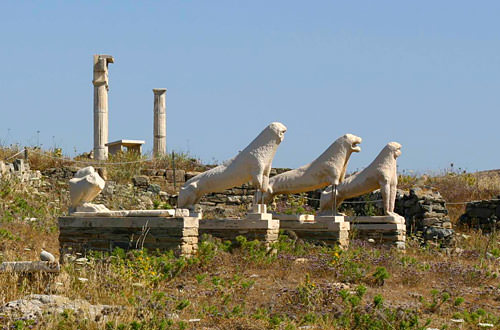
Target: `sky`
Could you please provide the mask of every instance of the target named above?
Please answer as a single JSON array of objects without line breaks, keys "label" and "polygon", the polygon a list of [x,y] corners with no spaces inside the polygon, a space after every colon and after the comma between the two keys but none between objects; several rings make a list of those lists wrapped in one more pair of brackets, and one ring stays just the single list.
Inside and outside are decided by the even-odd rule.
[{"label": "sky", "polygon": [[471,171],[500,168],[499,135],[500,110],[500,1],[274,1],[0,1],[0,144],[40,145],[44,148],[62,147],[65,155],[89,152],[93,146],[93,107],[92,58],[94,54],[111,54],[116,60],[109,67],[109,140],[128,139],[145,139],[144,151],[151,152],[153,141],[153,88],[167,88],[167,151],[187,152],[207,163],[221,162],[234,156],[247,145],[272,121],[282,122],[289,128],[273,162],[273,166],[295,168],[314,160],[336,139],[347,132],[363,137],[362,152],[351,156],[349,172],[367,166],[389,141],[402,143],[402,155],[398,160],[399,170],[418,173],[441,171],[451,166]]}]

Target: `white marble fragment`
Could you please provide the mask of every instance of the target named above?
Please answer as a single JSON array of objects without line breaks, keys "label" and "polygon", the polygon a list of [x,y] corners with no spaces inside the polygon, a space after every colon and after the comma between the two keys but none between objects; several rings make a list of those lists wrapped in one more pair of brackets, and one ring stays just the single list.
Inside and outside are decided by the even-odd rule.
[{"label": "white marble fragment", "polygon": [[56,260],[56,258],[50,253],[49,252],[42,249],[41,253],[40,254],[40,260],[42,261],[55,262]]},{"label": "white marble fragment", "polygon": [[99,175],[91,165],[76,172],[75,177],[69,181],[70,197],[70,213],[77,211],[78,212],[97,212],[110,211],[102,205],[97,205],[90,203],[102,190],[105,186],[105,182]]}]

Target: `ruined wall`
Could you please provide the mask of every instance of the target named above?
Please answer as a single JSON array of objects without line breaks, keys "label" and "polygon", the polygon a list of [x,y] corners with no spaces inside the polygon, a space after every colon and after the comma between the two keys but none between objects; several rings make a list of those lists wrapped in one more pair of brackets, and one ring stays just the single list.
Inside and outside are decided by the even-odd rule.
[{"label": "ruined wall", "polygon": [[500,224],[497,222],[500,217],[500,196],[496,199],[476,201],[470,202],[466,204],[466,210],[464,214],[460,216],[458,223],[462,226],[470,227],[476,229],[480,229],[486,232],[490,232],[494,229],[500,229]]},{"label": "ruined wall", "polygon": [[0,161],[0,178],[13,178],[18,180],[22,182],[36,187],[40,186],[42,175],[41,171],[35,170],[30,170],[29,163],[25,163],[23,159],[16,159],[11,163]]}]

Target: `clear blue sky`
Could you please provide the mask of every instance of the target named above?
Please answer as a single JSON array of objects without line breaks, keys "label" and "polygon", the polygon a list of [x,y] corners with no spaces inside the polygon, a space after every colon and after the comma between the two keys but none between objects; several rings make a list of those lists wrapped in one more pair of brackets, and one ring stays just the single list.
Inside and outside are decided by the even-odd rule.
[{"label": "clear blue sky", "polygon": [[3,1],[0,5],[0,114],[0,143],[7,144],[36,145],[38,131],[43,147],[61,146],[67,155],[91,150],[93,119],[92,54],[113,54],[116,63],[110,65],[109,117],[110,141],[123,138],[146,140],[145,150],[152,150],[153,88],[167,88],[167,145],[169,150],[187,151],[207,162],[227,160],[242,149],[271,121],[280,121],[289,128],[284,141],[279,148],[273,165],[279,167],[297,167],[314,159],[337,138],[347,132],[363,137],[362,152],[351,157],[350,171],[368,165],[388,141],[399,141],[404,147],[399,162],[400,170],[435,171],[448,167],[451,162],[470,171],[500,168],[500,2],[496,1],[454,1],[102,1]]}]

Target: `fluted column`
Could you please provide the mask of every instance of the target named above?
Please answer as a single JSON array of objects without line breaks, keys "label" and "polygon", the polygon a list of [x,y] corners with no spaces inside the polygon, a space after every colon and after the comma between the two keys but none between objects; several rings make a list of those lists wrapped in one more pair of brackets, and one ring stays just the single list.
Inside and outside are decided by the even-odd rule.
[{"label": "fluted column", "polygon": [[160,156],[166,154],[166,93],[167,89],[153,89],[154,95],[154,133],[153,154],[155,157]]},{"label": "fluted column", "polygon": [[109,55],[94,55],[93,81],[92,82],[94,86],[94,159],[99,160],[106,160],[108,157],[108,150],[106,144],[108,141],[108,91],[109,87],[108,82],[108,63],[114,63],[114,58]]}]

